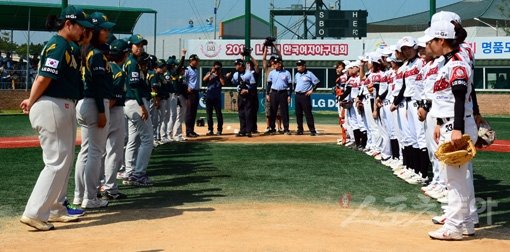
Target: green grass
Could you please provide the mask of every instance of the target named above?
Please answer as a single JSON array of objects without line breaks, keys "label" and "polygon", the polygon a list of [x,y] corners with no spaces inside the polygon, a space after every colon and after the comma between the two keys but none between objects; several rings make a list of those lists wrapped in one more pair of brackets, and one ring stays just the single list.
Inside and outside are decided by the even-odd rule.
[{"label": "green grass", "polygon": [[[120,186],[121,191],[129,195],[128,199],[113,203],[109,208],[113,210],[171,207],[187,204],[198,205],[205,207],[209,204],[228,202],[311,202],[337,204],[340,196],[348,193],[352,194],[353,204],[359,204],[369,196],[373,196],[376,200],[374,205],[380,207],[397,207],[394,203],[386,202],[394,197],[400,197],[405,200],[398,203],[405,206],[404,211],[420,211],[426,206],[428,210],[439,211],[438,203],[425,204],[419,190],[419,186],[408,185],[392,175],[389,170],[363,154],[331,144],[270,144],[262,145],[240,144],[185,143],[160,146],[153,153],[148,171],[156,185],[149,188],[140,188]],[[0,149],[0,181],[0,215],[13,216],[21,214],[42,166],[41,151],[37,147],[19,150]],[[499,205],[492,213],[492,220],[507,225],[510,218],[510,176],[505,161],[510,158],[510,154],[480,152],[475,161],[477,197],[485,199],[490,198]],[[69,192],[75,189],[71,178]],[[486,216],[482,214],[482,224],[486,220]]]},{"label": "green grass", "polygon": [[35,135],[37,134],[35,130],[32,129],[30,124],[29,117],[26,115],[17,114],[19,115],[0,115],[0,137],[28,136]]}]

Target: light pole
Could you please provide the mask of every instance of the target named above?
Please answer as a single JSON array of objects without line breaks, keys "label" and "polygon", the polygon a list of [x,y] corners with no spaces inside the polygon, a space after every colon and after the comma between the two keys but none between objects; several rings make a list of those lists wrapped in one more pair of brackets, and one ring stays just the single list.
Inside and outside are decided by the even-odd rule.
[{"label": "light pole", "polygon": [[475,20],[482,23],[491,28],[495,30],[496,31],[496,35],[498,38],[498,34],[497,21],[496,22],[496,27],[495,27],[488,23],[482,20],[477,17],[474,17],[476,18],[472,18]]}]

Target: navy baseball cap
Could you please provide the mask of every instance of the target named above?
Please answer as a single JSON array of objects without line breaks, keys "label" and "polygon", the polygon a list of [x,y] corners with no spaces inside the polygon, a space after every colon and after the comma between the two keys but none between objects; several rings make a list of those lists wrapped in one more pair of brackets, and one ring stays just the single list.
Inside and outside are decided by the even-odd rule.
[{"label": "navy baseball cap", "polygon": [[234,61],[234,65],[244,65],[245,63],[244,64],[244,60],[240,59],[237,59]]},{"label": "navy baseball cap", "polygon": [[102,29],[111,30],[116,24],[112,22],[109,22],[107,16],[100,12],[95,12],[91,14],[90,14],[89,18],[94,26],[94,30],[98,30]]},{"label": "navy baseball cap", "polygon": [[274,57],[274,60],[273,58],[272,62],[277,63],[278,62],[282,62],[282,59],[279,57]]},{"label": "navy baseball cap", "polygon": [[88,20],[88,16],[81,8],[71,5],[62,10],[62,11],[59,18],[62,20],[71,20],[86,28],[92,28],[95,26]]},{"label": "navy baseball cap", "polygon": [[119,55],[124,53],[129,52],[129,46],[127,42],[123,39],[117,39],[110,43],[110,54],[115,55]]},{"label": "navy baseball cap", "polygon": [[296,65],[299,66],[304,65],[307,63],[305,61],[300,59],[301,60],[296,61]]},{"label": "navy baseball cap", "polygon": [[163,59],[159,59],[156,64],[157,67],[160,68],[165,67],[166,65],[166,61]]},{"label": "navy baseball cap", "polygon": [[193,54],[191,56],[190,54],[189,60],[200,60],[198,56],[199,55]]}]

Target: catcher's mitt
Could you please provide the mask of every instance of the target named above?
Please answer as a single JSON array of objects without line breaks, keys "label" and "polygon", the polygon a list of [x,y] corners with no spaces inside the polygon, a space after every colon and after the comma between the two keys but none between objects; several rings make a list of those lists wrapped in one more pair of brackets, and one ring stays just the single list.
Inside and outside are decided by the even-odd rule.
[{"label": "catcher's mitt", "polygon": [[489,123],[487,121],[483,120],[480,125],[478,132],[478,138],[476,142],[475,146],[480,148],[489,146],[494,142],[496,138],[496,134]]},{"label": "catcher's mitt", "polygon": [[451,142],[446,142],[440,145],[434,155],[438,158],[438,160],[448,165],[456,166],[458,165],[462,165],[468,162],[475,157],[476,153],[476,149],[469,135],[464,134],[462,138],[462,142],[461,146],[455,148]]}]

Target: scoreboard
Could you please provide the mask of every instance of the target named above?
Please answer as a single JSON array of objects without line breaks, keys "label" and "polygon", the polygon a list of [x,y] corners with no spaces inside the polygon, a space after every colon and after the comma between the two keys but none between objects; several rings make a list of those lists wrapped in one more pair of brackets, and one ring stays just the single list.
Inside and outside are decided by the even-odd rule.
[{"label": "scoreboard", "polygon": [[331,37],[340,38],[355,37],[359,38],[366,37],[367,33],[367,20],[368,12],[365,10],[316,10],[316,37]]}]

